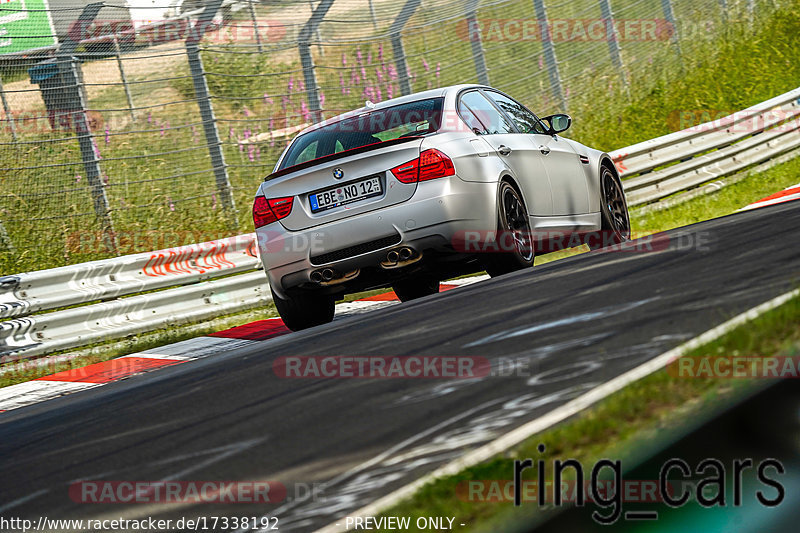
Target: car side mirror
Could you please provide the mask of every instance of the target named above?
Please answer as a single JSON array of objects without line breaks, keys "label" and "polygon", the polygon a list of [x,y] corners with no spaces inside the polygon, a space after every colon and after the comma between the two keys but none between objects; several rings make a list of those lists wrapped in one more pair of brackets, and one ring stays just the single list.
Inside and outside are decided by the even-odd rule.
[{"label": "car side mirror", "polygon": [[570,116],[566,114],[553,114],[542,119],[545,125],[548,129],[548,134],[552,135],[568,130],[572,121]]}]

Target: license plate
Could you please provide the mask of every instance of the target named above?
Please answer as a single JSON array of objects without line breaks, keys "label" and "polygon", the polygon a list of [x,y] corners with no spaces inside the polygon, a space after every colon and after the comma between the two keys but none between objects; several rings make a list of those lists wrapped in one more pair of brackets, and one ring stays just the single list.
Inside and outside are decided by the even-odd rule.
[{"label": "license plate", "polygon": [[342,185],[316,193],[309,195],[309,199],[312,212],[317,212],[345,205],[354,202],[382,194],[381,182],[379,176],[376,176],[366,179]]}]

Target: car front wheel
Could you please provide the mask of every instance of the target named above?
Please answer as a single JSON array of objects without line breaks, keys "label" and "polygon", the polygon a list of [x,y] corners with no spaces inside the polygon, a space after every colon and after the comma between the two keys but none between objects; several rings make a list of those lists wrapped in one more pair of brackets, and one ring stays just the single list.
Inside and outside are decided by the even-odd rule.
[{"label": "car front wheel", "polygon": [[333,321],[335,306],[333,298],[327,295],[312,292],[298,293],[285,299],[278,297],[271,288],[274,303],[286,327],[293,331],[297,331]]}]

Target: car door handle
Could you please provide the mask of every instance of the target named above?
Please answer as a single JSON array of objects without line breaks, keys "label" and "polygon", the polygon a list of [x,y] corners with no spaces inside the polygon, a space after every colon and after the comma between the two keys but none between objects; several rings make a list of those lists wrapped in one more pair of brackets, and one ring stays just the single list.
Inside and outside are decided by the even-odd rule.
[{"label": "car door handle", "polygon": [[510,148],[504,145],[500,145],[497,150],[500,154],[505,156],[509,155],[512,151]]},{"label": "car door handle", "polygon": [[540,152],[544,155],[548,155],[551,151],[551,149],[544,145],[540,145],[539,148]]}]

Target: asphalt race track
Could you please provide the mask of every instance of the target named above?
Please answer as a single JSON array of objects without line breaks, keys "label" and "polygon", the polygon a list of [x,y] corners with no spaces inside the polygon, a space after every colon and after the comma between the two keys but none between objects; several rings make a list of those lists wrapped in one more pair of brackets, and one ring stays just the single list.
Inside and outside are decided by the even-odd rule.
[{"label": "asphalt race track", "polygon": [[[672,231],[653,250],[607,251],[583,255],[305,331],[6,413],[0,420],[0,508],[6,518],[119,518],[277,515],[281,530],[307,531],[324,526],[475,447],[538,416],[743,311],[798,286],[800,279],[800,201],[746,212]],[[69,483],[78,480],[275,480],[286,485],[289,499],[278,505],[230,504],[83,504],[70,500]],[[477,356],[489,359],[498,375],[478,379],[286,379],[277,377],[272,366],[277,357],[293,355]],[[315,498],[300,498],[314,482],[321,493]]]}]

